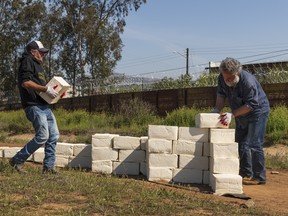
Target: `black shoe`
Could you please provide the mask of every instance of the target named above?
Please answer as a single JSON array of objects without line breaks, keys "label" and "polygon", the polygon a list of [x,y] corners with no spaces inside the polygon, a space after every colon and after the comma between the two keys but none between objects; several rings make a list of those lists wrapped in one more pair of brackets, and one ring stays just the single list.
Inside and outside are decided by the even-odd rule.
[{"label": "black shoe", "polygon": [[59,174],[55,169],[49,168],[43,168],[43,169],[42,173],[45,174],[55,174],[53,175]]},{"label": "black shoe", "polygon": [[24,165],[24,163],[16,163],[14,158],[11,158],[9,161],[9,163],[17,172],[25,174],[28,173],[23,167]]}]

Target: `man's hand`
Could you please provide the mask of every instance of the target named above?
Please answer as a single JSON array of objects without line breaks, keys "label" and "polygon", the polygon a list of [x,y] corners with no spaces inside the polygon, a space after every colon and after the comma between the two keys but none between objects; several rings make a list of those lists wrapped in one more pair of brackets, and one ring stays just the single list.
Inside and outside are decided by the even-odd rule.
[{"label": "man's hand", "polygon": [[227,113],[220,114],[220,123],[225,126],[228,126],[231,122],[233,115],[234,114],[230,113],[226,112]]},{"label": "man's hand", "polygon": [[56,91],[55,91],[53,87],[49,86],[48,87],[46,91],[46,92],[49,96],[50,97],[53,99],[53,98],[57,97],[59,93]]}]

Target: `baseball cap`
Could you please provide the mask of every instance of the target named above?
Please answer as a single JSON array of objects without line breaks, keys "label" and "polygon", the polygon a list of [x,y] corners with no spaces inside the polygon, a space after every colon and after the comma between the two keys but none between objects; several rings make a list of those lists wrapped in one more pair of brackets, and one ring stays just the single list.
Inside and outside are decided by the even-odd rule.
[{"label": "baseball cap", "polygon": [[33,49],[39,50],[40,52],[45,53],[49,52],[49,49],[45,48],[44,47],[41,41],[32,41],[26,46],[26,50],[29,52]]}]

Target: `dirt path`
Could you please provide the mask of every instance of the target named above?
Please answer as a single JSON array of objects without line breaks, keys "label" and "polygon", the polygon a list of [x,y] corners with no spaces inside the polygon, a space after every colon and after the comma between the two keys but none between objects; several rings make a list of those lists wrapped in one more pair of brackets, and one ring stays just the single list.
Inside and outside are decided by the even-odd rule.
[{"label": "dirt path", "polygon": [[268,170],[267,175],[268,180],[266,185],[252,186],[244,186],[244,193],[248,196],[250,196],[255,203],[256,206],[261,207],[261,208],[271,212],[277,212],[286,213],[288,216],[288,171],[280,171],[279,174],[272,174]]}]

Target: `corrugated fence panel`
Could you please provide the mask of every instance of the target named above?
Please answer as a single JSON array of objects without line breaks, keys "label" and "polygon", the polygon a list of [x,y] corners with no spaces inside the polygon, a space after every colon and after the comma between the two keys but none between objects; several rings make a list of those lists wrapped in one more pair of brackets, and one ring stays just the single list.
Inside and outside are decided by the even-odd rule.
[{"label": "corrugated fence panel", "polygon": [[158,91],[148,91],[146,92],[142,92],[134,93],[134,96],[150,104],[151,104],[151,106],[156,108],[157,110],[158,108]]},{"label": "corrugated fence panel", "polygon": [[190,107],[194,107],[198,108],[205,107],[211,107],[215,106],[216,94],[216,87],[208,87],[202,88],[198,87],[200,88],[193,88],[187,89],[187,106]]},{"label": "corrugated fence panel", "polygon": [[279,84],[268,84],[262,85],[263,89],[266,93],[270,103],[270,106],[274,106],[278,104],[283,104],[288,105],[288,83],[283,83]]},{"label": "corrugated fence panel", "polygon": [[124,105],[125,107],[125,102],[132,99],[133,97],[132,93],[118,93],[120,94],[115,94],[111,95],[111,98],[112,110],[116,110],[118,109],[120,105]]},{"label": "corrugated fence panel", "polygon": [[168,90],[158,91],[158,111],[159,115],[164,115],[168,112],[172,111],[178,108],[179,107],[178,102],[178,89],[174,89],[172,90]]},{"label": "corrugated fence panel", "polygon": [[93,95],[95,96],[91,96],[91,111],[94,112],[102,112],[106,111],[110,112],[112,107],[111,102],[111,95]]},{"label": "corrugated fence panel", "polygon": [[[90,112],[95,112],[112,111],[119,106],[120,102],[134,98],[138,98],[150,104],[155,108],[159,115],[164,115],[168,112],[173,111],[173,110],[184,106],[201,108],[212,107],[215,105],[217,87],[197,87],[199,88],[176,89],[141,92],[112,94],[108,95],[97,95],[81,97],[69,98],[61,99],[57,104],[50,106],[53,108],[57,108],[61,107],[64,109],[84,109]],[[272,107],[278,104],[283,104],[288,105],[288,83],[281,83],[279,84],[266,84],[262,85],[268,97]],[[0,103],[0,110],[11,110],[20,109],[21,107],[20,103],[15,103],[11,104]]]}]

